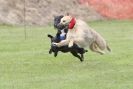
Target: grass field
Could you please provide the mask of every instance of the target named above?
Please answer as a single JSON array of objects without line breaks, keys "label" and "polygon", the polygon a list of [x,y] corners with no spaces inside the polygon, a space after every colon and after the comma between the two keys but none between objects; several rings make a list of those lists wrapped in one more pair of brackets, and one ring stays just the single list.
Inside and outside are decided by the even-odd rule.
[{"label": "grass field", "polygon": [[90,22],[89,25],[94,28],[107,40],[113,52],[102,55],[97,54],[90,51],[85,54],[85,61],[81,63],[78,59],[74,57],[69,53],[65,54],[60,52],[56,59],[53,55],[49,55],[48,52],[50,45],[50,41],[47,37],[47,33],[56,34],[54,28],[50,26],[46,27],[27,27],[27,36],[26,41],[24,35],[24,27],[18,26],[9,26],[1,25],[0,28],[0,89],[133,89],[133,21],[98,21],[94,22]]}]

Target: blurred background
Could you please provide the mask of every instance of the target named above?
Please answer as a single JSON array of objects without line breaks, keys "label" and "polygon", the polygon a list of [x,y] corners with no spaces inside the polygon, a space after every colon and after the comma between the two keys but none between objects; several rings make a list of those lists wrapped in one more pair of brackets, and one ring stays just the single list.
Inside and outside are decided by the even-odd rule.
[{"label": "blurred background", "polygon": [[84,20],[91,21],[97,20],[116,19],[120,19],[118,20],[125,19],[133,19],[133,0],[0,0],[0,23],[3,24],[7,24],[20,25],[24,23],[24,21],[25,21],[27,25],[46,25],[52,22],[53,18],[53,16],[60,15],[64,14],[69,13]]},{"label": "blurred background", "polygon": [[[0,89],[133,89],[133,0],[0,0]],[[74,57],[69,53],[59,53],[58,57],[55,58],[53,54],[49,55],[49,50],[51,46],[51,40],[46,36],[49,34],[55,36],[58,30],[54,30],[53,23],[54,16],[60,15],[64,15],[69,12],[72,15],[81,19],[85,20],[89,26],[93,28],[105,38],[109,45],[112,50],[113,51],[102,56],[90,51],[89,48],[87,53],[85,53],[85,59],[82,63],[75,57]]]}]

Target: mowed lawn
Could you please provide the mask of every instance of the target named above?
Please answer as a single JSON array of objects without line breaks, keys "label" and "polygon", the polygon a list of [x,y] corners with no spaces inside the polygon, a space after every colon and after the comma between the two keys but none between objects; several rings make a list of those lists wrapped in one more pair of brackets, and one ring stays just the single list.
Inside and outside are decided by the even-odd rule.
[{"label": "mowed lawn", "polygon": [[85,54],[85,61],[81,63],[78,59],[74,57],[69,53],[60,53],[56,58],[52,55],[48,54],[50,46],[50,41],[47,37],[48,32],[49,33],[54,35],[56,32],[52,26],[42,27],[34,27],[32,26],[26,27],[26,31],[27,35],[25,40],[24,27],[20,26],[9,26],[1,25],[0,28],[0,89],[133,89],[133,21],[98,21],[94,22],[87,23],[98,32],[106,39],[112,50],[112,52],[104,55],[100,55],[90,51]]}]

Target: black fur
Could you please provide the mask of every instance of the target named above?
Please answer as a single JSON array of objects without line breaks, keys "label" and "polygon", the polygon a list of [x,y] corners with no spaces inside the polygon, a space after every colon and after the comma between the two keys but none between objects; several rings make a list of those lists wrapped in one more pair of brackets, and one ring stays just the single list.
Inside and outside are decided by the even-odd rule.
[{"label": "black fur", "polygon": [[[49,51],[49,53],[50,55],[53,51],[55,58],[57,56],[59,51],[64,52],[62,53],[71,52],[72,55],[80,59],[81,63],[84,59],[84,53],[88,51],[83,49],[84,48],[79,48],[75,43],[74,46],[70,48],[67,46],[58,47],[53,45],[52,43],[54,42],[58,42],[58,40],[56,40],[57,38],[50,35],[47,36],[51,39],[51,47]],[[79,56],[79,54],[80,54],[80,55]]]}]

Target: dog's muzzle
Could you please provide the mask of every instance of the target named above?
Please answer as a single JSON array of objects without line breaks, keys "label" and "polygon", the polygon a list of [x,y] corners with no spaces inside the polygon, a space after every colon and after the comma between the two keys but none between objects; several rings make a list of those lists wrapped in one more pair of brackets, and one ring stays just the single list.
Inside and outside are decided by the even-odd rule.
[{"label": "dog's muzzle", "polygon": [[66,25],[59,23],[57,26],[58,28],[62,30],[63,29],[68,29],[68,25]]},{"label": "dog's muzzle", "polygon": [[63,28],[64,26],[64,25],[60,23],[56,26],[59,28]]}]

